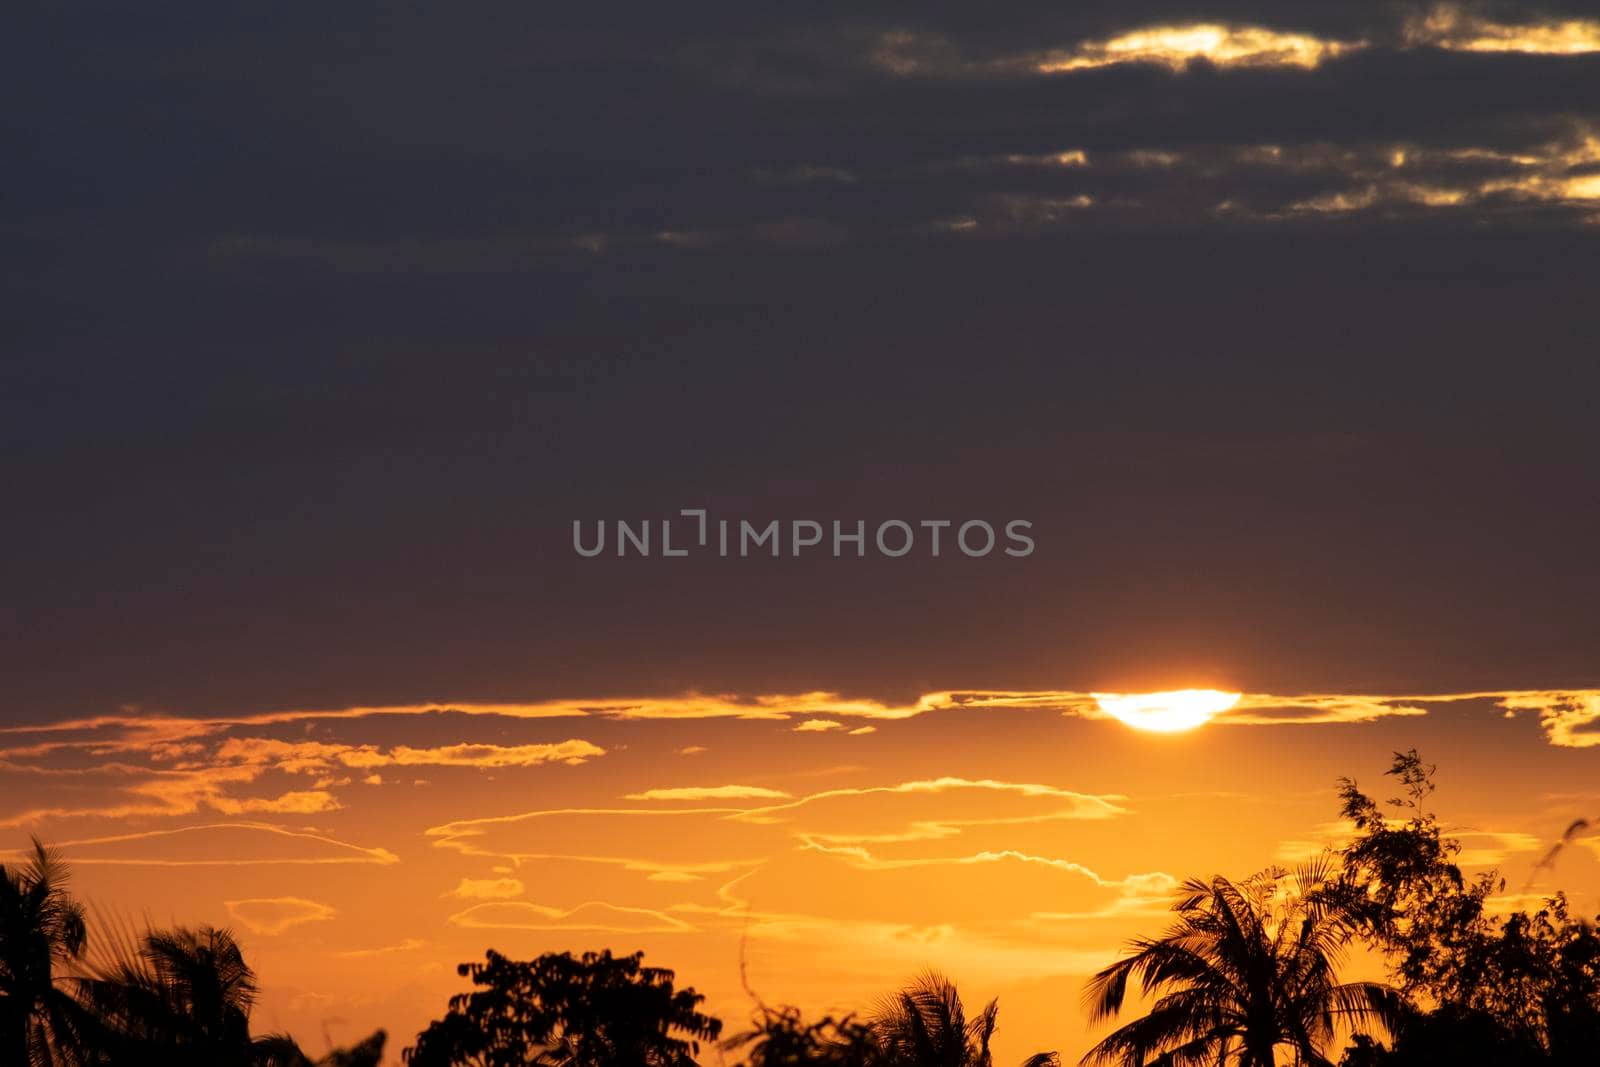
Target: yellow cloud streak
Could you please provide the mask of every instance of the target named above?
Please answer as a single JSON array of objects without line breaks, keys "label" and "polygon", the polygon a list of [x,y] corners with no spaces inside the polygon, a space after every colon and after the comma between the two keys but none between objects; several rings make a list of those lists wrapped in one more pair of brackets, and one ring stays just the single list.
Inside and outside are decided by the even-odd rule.
[{"label": "yellow cloud streak", "polygon": [[1536,713],[1548,739],[1558,747],[1581,748],[1600,746],[1600,690],[1578,691],[1532,691],[1503,695],[1498,701],[1508,716],[1527,711]]},{"label": "yellow cloud streak", "polygon": [[831,799],[890,794],[934,794],[960,789],[966,789],[1007,792],[1029,797],[1040,797],[1069,800],[1074,804],[1079,818],[1108,818],[1125,812],[1110,798],[1081,793],[1040,784],[1004,782],[991,779],[968,779],[948,776],[943,778],[910,781],[888,786],[876,786],[827,790],[801,797],[785,803],[742,809],[726,817],[733,821],[776,822],[775,815],[794,811],[811,804]]},{"label": "yellow cloud streak", "polygon": [[[1197,60],[1222,68],[1315,70],[1332,59],[1373,48],[1375,42],[1365,39],[1339,40],[1308,33],[1247,24],[1198,22],[1145,25],[1108,37],[1083,40],[1070,46],[1033,53],[984,58],[965,55],[953,40],[904,28],[883,34],[865,59],[893,75],[956,78],[1027,74],[1060,75],[1130,64],[1152,64],[1180,73]],[[1571,56],[1600,52],[1600,20],[1572,19],[1505,24],[1470,14],[1457,5],[1446,4],[1406,21],[1396,45],[1402,49],[1432,48],[1467,53],[1516,53],[1546,56]],[[1056,158],[1060,165],[1082,165],[1081,154]],[[657,239],[684,241],[687,234],[660,234]],[[1015,157],[1020,161],[1043,161],[1050,157]]]},{"label": "yellow cloud streak", "polygon": [[371,948],[340,951],[334,954],[337,959],[363,959],[413,951],[425,946],[426,942],[420,939],[407,938],[395,944]]},{"label": "yellow cloud streak", "polygon": [[[448,706],[469,714],[546,717],[555,712],[641,719],[721,716],[749,720],[782,720],[820,713],[888,722],[949,710],[1046,710],[1095,720],[1107,717],[1090,693],[1075,691],[948,690],[931,692],[903,704],[844,697],[824,691],[749,697],[687,695],[667,698],[480,705],[406,705],[323,712],[291,711],[236,718],[187,719],[108,716],[71,723],[8,727],[5,733],[62,733],[92,722],[97,732],[117,728],[126,732],[119,739],[94,736],[19,747],[0,753],[0,773],[36,773],[79,777],[98,772],[118,779],[147,773],[151,780],[118,787],[125,798],[99,807],[35,807],[0,822],[13,827],[50,818],[188,815],[206,808],[230,816],[256,813],[311,814],[339,809],[340,801],[324,787],[343,781],[327,774],[314,788],[264,797],[235,797],[228,789],[251,783],[269,768],[291,773],[349,768],[369,770],[390,766],[530,767],[549,762],[579,763],[605,753],[601,747],[582,739],[514,746],[464,744],[427,748],[300,742],[248,737],[223,739],[208,755],[206,743],[190,740],[180,744],[183,759],[205,758],[173,767],[138,768],[123,760],[95,768],[33,768],[17,760],[74,750],[90,756],[141,751],[156,760],[171,758],[172,749],[151,742],[195,737],[229,726],[300,721],[328,715],[347,721],[363,716],[428,714]],[[1550,743],[1560,747],[1600,746],[1600,690],[1509,690],[1468,693],[1395,695],[1246,693],[1234,708],[1213,718],[1213,724],[1243,726],[1345,724],[1427,715],[1431,707],[1476,700],[1495,701],[1507,713],[1535,712]],[[700,792],[652,793],[648,799],[762,799],[745,786],[692,787]],[[769,817],[784,805],[761,809],[724,809],[717,813],[744,819]],[[1600,145],[1591,138],[1571,152],[1600,156]],[[801,726],[814,721],[840,725],[836,719],[801,718]],[[1600,196],[1600,175],[1588,180]],[[812,802],[802,797],[790,806]]]},{"label": "yellow cloud streak", "polygon": [[270,765],[290,773],[327,770],[337,765],[349,768],[370,769],[394,766],[454,766],[487,768],[528,767],[556,761],[575,766],[606,753],[604,749],[586,740],[573,738],[560,742],[508,746],[468,743],[426,748],[399,745],[385,751],[373,745],[354,745],[319,742],[290,742],[273,739],[248,737],[227,739],[217,749],[213,758],[227,764]]},{"label": "yellow cloud streak", "polygon": [[524,883],[514,878],[482,879],[462,878],[456,888],[444,894],[446,898],[485,900],[496,900],[514,898],[522,895],[525,891]]},{"label": "yellow cloud streak", "polygon": [[1126,63],[1155,63],[1178,71],[1194,60],[1203,60],[1222,67],[1293,67],[1311,70],[1331,58],[1366,47],[1365,41],[1341,42],[1305,34],[1281,32],[1261,27],[1205,23],[1151,26],[1101,40],[1084,41],[1068,52],[1051,53],[1037,63],[1039,73],[1051,74],[1101,68]]},{"label": "yellow cloud streak", "polygon": [[[634,934],[643,933],[691,933],[696,929],[687,922],[654,910],[610,904],[602,901],[589,901],[565,909],[525,902],[499,902],[479,904],[448,917],[446,922],[459,927],[473,929],[567,930]],[[587,920],[583,917],[594,912],[625,917],[640,916],[648,919],[645,924]]]},{"label": "yellow cloud streak", "polygon": [[255,898],[224,901],[224,905],[230,914],[252,932],[263,936],[274,936],[301,924],[332,920],[338,912],[327,904],[296,897],[278,897],[274,898]]},{"label": "yellow cloud streak", "polygon": [[148,768],[140,772],[151,776],[150,780],[120,789],[129,799],[102,806],[33,808],[0,821],[0,826],[10,827],[30,824],[48,818],[58,819],[84,817],[116,819],[147,816],[179,816],[193,814],[204,808],[226,815],[265,813],[305,815],[337,810],[341,805],[331,793],[321,789],[292,791],[271,797],[234,797],[225,792],[226,786],[251,783],[260,774],[255,768],[222,766],[175,770]]},{"label": "yellow cloud streak", "polygon": [[624,799],[650,801],[737,799],[787,799],[792,795],[784,791],[763,787],[744,785],[722,785],[705,787],[677,787],[652,789],[637,793],[627,794]]},{"label": "yellow cloud streak", "polygon": [[619,809],[554,809],[457,821],[425,830],[436,846],[467,856],[493,858],[516,864],[558,861],[609,865],[646,875],[651,882],[690,882],[710,873],[725,873],[761,864],[761,859],[732,859],[693,863],[662,861],[633,857],[521,851],[475,844],[488,830],[534,819],[596,815],[626,817],[645,815],[700,816],[723,821],[745,821],[758,825],[777,825],[789,814],[812,803],[890,795],[928,795],[960,790],[972,790],[1071,803],[1068,807],[1020,816],[916,821],[907,831],[884,835],[853,835],[804,832],[793,835],[800,848],[842,854],[857,850],[859,844],[934,840],[960,834],[964,828],[1030,824],[1057,820],[1110,818],[1127,812],[1110,798],[1088,795],[1045,785],[948,778],[912,781],[886,786],[826,790],[783,803],[746,808],[676,809],[625,808]]},{"label": "yellow cloud streak", "polygon": [[[54,842],[55,847],[72,852],[74,865],[97,865],[187,867],[223,866],[364,864],[391,865],[399,862],[399,857],[386,849],[357,846],[316,832],[291,830],[274,824],[254,822],[205,823],[177,828]],[[297,857],[221,858],[213,856],[196,859],[168,859],[144,857],[108,857],[82,854],[81,850],[104,846],[177,837],[181,835],[218,830],[242,830],[312,842],[355,855],[338,855],[323,857]],[[4,850],[0,855],[20,857],[26,854],[23,849]]]},{"label": "yellow cloud streak", "polygon": [[1404,36],[1407,45],[1439,48],[1452,51],[1487,53],[1515,53],[1552,56],[1568,56],[1600,52],[1600,20],[1576,19],[1515,24],[1498,22],[1471,14],[1454,5],[1439,5],[1425,16],[1411,20],[1407,25]]}]

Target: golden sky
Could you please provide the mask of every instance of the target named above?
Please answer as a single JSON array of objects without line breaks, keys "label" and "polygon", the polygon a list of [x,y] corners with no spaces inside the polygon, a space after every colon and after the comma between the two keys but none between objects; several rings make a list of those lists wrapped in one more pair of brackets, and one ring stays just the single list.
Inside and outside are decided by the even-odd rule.
[{"label": "golden sky", "polygon": [[0,759],[0,815],[15,846],[36,832],[69,854],[78,890],[104,919],[226,924],[238,930],[267,988],[257,1024],[288,1028],[313,1048],[384,1025],[402,1046],[459,985],[452,967],[490,947],[521,957],[551,950],[640,949],[709,995],[713,1009],[736,1023],[749,1011],[738,968],[764,999],[847,1011],[929,964],[949,971],[972,999],[1001,996],[1000,1061],[1043,1047],[1079,1054],[1089,1038],[1077,997],[1084,976],[1114,958],[1124,937],[1157,929],[1174,879],[1212,872],[1240,876],[1338,842],[1334,779],[1349,773],[1381,796],[1389,752],[1415,744],[1442,766],[1438,806],[1474,866],[1499,865],[1512,895],[1567,887],[1583,911],[1600,910],[1600,841],[1584,840],[1535,877],[1534,866],[1571,820],[1600,811],[1593,770],[1600,691],[1388,695],[1250,693],[1200,727],[1170,734],[1135,729],[1106,715],[1090,693],[969,690],[931,693],[908,703],[813,694],[569,700],[490,705],[447,703],[190,718],[128,713],[7,730]]}]

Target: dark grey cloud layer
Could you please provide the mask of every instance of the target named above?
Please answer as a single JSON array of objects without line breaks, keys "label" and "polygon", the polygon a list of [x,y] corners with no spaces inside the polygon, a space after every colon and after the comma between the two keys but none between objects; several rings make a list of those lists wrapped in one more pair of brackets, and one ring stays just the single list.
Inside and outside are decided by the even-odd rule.
[{"label": "dark grey cloud layer", "polygon": [[[7,155],[28,163],[11,179],[24,237],[76,225],[83,240],[156,242],[193,253],[214,246],[224,257],[304,255],[344,264],[429,258],[441,264],[552,256],[572,243],[735,235],[778,243],[888,234],[978,212],[998,196],[1095,197],[1113,219],[1203,218],[1224,199],[1254,214],[1283,210],[1303,195],[1361,186],[1363,175],[1332,165],[1293,180],[1269,167],[1228,164],[1224,149],[1266,146],[1391,150],[1394,146],[1520,154],[1569,149],[1592,134],[1600,95],[1600,27],[1591,53],[1572,55],[1479,54],[1405,45],[1405,27],[1427,9],[1361,5],[1055,5],[1068,11],[915,8],[866,14],[820,4],[789,12],[698,6],[696,11],[594,10],[587,23],[554,20],[538,5],[486,5],[467,14],[417,5],[351,5],[331,14],[247,16],[229,6],[176,5],[154,14],[37,7],[11,38],[10,97],[25,102],[6,122]],[[1366,46],[1312,68],[1131,63],[1046,76],[1035,70],[1037,57],[1147,27],[1200,23],[1249,26]],[[1200,154],[1163,181],[1123,184],[1115,166],[1102,174],[1098,155],[1133,150]],[[966,162],[1076,150],[1092,154],[1084,173],[1044,174],[1018,166],[961,167]],[[1580,11],[1480,9],[1499,26],[1559,25]],[[1470,177],[1440,162],[1405,176],[1416,184]],[[1503,194],[1470,213],[1490,217],[1519,206]],[[1557,214],[1580,215],[1594,206],[1551,195]],[[1512,164],[1485,176],[1515,177]]]},{"label": "dark grey cloud layer", "polygon": [[[116,706],[279,706],[703,688],[925,690],[949,684],[1074,685],[1209,674],[1261,689],[1460,688],[1592,685],[1597,511],[1591,320],[1600,171],[1600,53],[1473,52],[1415,32],[1434,9],[1336,3],[694,6],[351,4],[283,11],[230,4],[22,6],[0,46],[4,330],[0,662],[16,707],[36,716]],[[1040,553],[1022,564],[726,565],[574,560],[567,543],[571,518],[645,517],[706,502],[754,516],[1024,515],[1040,526]],[[1362,45],[1316,63],[1139,62],[1044,74],[1037,66],[1145,27],[1215,24]],[[1595,16],[1575,4],[1456,8],[1457,26],[1559,27]]]}]

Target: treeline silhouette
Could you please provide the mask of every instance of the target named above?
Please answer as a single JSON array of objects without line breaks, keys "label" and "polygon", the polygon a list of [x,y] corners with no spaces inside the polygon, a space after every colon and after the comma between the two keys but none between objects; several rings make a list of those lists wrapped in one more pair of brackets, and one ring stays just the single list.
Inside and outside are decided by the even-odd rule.
[{"label": "treeline silhouette", "polygon": [[[1144,1012],[1102,1037],[1081,1062],[1129,1067],[1425,1067],[1449,1064],[1549,1067],[1596,1063],[1600,1048],[1600,935],[1557,894],[1534,912],[1492,907],[1505,884],[1492,872],[1469,881],[1456,863],[1461,848],[1426,807],[1435,771],[1413,751],[1395,754],[1391,770],[1403,795],[1380,804],[1346,778],[1338,784],[1342,815],[1354,826],[1353,840],[1290,871],[1273,867],[1244,879],[1191,879],[1179,889],[1166,930],[1130,941],[1125,954],[1090,979],[1083,996],[1092,1023],[1117,1020],[1137,989]],[[954,983],[930,970],[857,1016],[806,1018],[798,1009],[757,1002],[748,1027],[728,1036],[692,988],[677,989],[672,971],[606,951],[516,961],[492,951],[457,970],[472,983],[401,1055],[408,1067],[687,1067],[712,1059],[764,1067],[992,1067],[990,1044],[999,1018],[997,1001],[969,1016]],[[375,1067],[383,1057],[385,1033],[313,1061],[286,1034],[255,1036],[249,1028],[257,981],[230,932],[205,926],[108,937],[91,953],[84,908],[71,897],[62,860],[36,840],[27,863],[0,867],[0,1067],[312,1067]],[[1356,951],[1369,951],[1388,971],[1384,981],[1342,981],[1339,973]],[[1058,1055],[1040,1051],[1023,1067],[1053,1067]]]}]

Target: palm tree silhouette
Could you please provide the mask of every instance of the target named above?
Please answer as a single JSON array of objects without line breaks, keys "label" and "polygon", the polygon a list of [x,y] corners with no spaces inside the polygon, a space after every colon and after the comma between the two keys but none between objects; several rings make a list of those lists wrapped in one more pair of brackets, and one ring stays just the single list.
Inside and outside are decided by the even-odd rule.
[{"label": "palm tree silhouette", "polygon": [[387,1038],[386,1032],[380,1029],[351,1048],[332,1050],[323,1058],[315,1062],[315,1067],[378,1067],[382,1060]]},{"label": "palm tree silhouette", "polygon": [[31,856],[25,866],[8,868],[0,864],[0,1063],[42,1067],[73,1061],[88,1019],[71,993],[57,984],[57,970],[82,958],[86,941],[84,909],[66,893],[68,870],[55,852],[46,849],[35,836]]},{"label": "palm tree silhouette", "polygon": [[1084,994],[1093,1022],[1116,1016],[1123,1006],[1130,978],[1155,1000],[1148,1014],[1119,1028],[1084,1055],[1083,1064],[1177,1067],[1236,1064],[1240,1067],[1273,1067],[1276,1049],[1287,1048],[1297,1065],[1326,1067],[1336,1032],[1374,1021],[1387,1028],[1399,1015],[1400,996],[1386,985],[1364,982],[1340,983],[1335,973],[1356,930],[1355,920],[1329,883],[1330,865],[1326,857],[1302,867],[1294,877],[1272,868],[1237,884],[1223,877],[1185,882],[1173,907],[1180,917],[1161,937],[1133,940],[1131,954],[1093,976]]},{"label": "palm tree silhouette", "polygon": [[290,1067],[307,1062],[294,1042],[285,1036],[252,1037],[248,1021],[257,995],[256,978],[229,930],[205,926],[146,932],[135,950],[122,949],[101,975],[82,981],[82,995],[114,1029],[115,1062],[159,1049],[164,1064],[179,1067]]},{"label": "palm tree silhouette", "polygon": [[[998,1000],[991,1000],[974,1018],[968,1020],[956,986],[942,974],[929,970],[916,977],[909,985],[882,1000],[871,1024],[888,1061],[898,1067],[989,1067],[993,1063],[989,1046],[998,1015]],[[1059,1061],[1055,1053],[1037,1053],[1024,1061],[1023,1067],[1052,1067]]]}]

